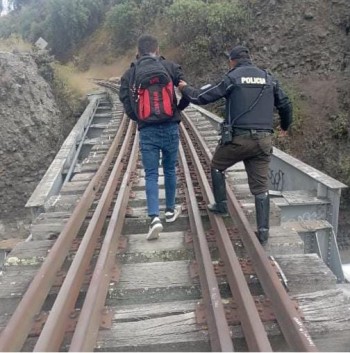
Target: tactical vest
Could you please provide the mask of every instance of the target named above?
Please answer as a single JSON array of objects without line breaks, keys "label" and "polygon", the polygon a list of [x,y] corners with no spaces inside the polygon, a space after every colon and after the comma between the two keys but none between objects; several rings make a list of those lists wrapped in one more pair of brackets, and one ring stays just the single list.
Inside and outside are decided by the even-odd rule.
[{"label": "tactical vest", "polygon": [[230,118],[231,124],[235,127],[244,129],[273,130],[273,120],[274,98],[272,77],[263,70],[251,65],[246,66],[239,66],[228,73],[229,80],[233,83],[232,90],[226,102],[226,119]]}]

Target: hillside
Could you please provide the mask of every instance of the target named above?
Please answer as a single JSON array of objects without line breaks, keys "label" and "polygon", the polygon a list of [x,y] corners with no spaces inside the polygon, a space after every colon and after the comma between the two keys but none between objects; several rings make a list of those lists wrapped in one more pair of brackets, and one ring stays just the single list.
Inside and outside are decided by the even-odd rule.
[{"label": "hillside", "polygon": [[[92,18],[86,32],[80,33],[61,31],[54,36],[52,30],[43,33],[48,23],[44,21],[44,1],[21,0],[17,3],[30,4],[13,17],[18,23],[18,15],[34,19],[35,12],[30,11],[31,6],[41,6],[41,16],[35,25],[23,26],[16,30],[30,41],[34,41],[34,34],[45,33],[62,60],[61,70],[70,86],[84,94],[93,88],[92,78],[105,78],[121,75],[135,55],[135,40],[137,33],[148,31],[160,37],[162,55],[180,62],[190,83],[196,85],[219,79],[228,67],[223,52],[239,42],[248,46],[257,65],[268,68],[280,79],[294,103],[295,121],[289,137],[283,139],[276,136],[276,145],[305,162],[350,185],[350,173],[349,114],[350,94],[348,89],[350,82],[349,56],[350,52],[350,4],[348,0],[308,0],[304,1],[272,0],[248,0],[203,2],[199,0],[177,0],[171,11],[182,16],[170,16],[165,13],[172,1],[160,0],[165,7],[161,8],[152,0],[134,2],[116,1],[85,1],[88,11],[79,21],[87,21]],[[28,180],[26,192],[20,190],[16,198],[6,195],[0,210],[2,216],[9,215],[12,208],[22,209],[27,196],[33,189],[67,132],[61,133],[62,123],[55,116],[60,113],[56,112],[50,115],[50,124],[40,123],[49,130],[51,135],[45,134],[47,157],[41,158],[39,148],[32,153],[39,153],[38,159],[43,161],[36,173],[32,173],[30,179],[23,179],[31,169],[24,171],[9,160],[6,174],[1,182],[21,183]],[[29,99],[20,99],[17,105],[18,96],[6,94],[0,109],[6,109],[3,117],[25,115],[28,120],[32,119],[30,110],[21,107],[25,103],[30,107]],[[114,26],[112,15],[116,6],[129,6],[128,11],[144,25],[133,32],[134,22],[124,14],[119,21],[130,21],[122,29]],[[32,122],[23,129],[21,119],[2,119],[5,132],[11,129],[14,123],[24,136],[23,141],[37,130]],[[2,60],[1,70],[12,76],[11,65]],[[66,34],[66,52],[61,52],[64,48],[57,39]],[[18,65],[14,76],[19,75],[28,68]],[[28,148],[24,142],[19,144],[17,153]],[[4,144],[11,144],[11,136],[4,135]],[[68,8],[74,1],[59,0]],[[0,24],[0,35],[10,28]],[[346,193],[343,204],[350,203],[350,198]],[[151,23],[148,13],[157,13]],[[101,7],[94,18],[94,11],[99,3]],[[202,15],[209,12],[211,16],[210,21]],[[345,210],[343,222],[349,219]],[[25,88],[30,82],[25,80],[22,84]],[[127,41],[120,41],[124,34]],[[15,154],[10,154],[8,158],[15,158]],[[225,7],[232,3],[234,7]],[[225,9],[232,8],[232,13]],[[38,136],[37,141],[43,138]]]},{"label": "hillside", "polygon": [[[247,35],[236,39],[250,48],[255,63],[259,66],[270,69],[280,80],[294,102],[295,122],[289,138],[275,141],[278,146],[309,164],[350,185],[349,134],[349,113],[350,95],[348,91],[350,80],[350,3],[345,0],[337,0],[330,2],[326,0],[308,0],[301,3],[297,1],[275,0],[243,1],[245,9],[249,16],[249,20],[244,31]],[[218,55],[209,61],[185,57],[180,47],[174,47],[171,42],[167,42],[162,30],[152,26],[151,33],[155,31],[162,43],[162,53],[168,58],[176,60],[182,65],[189,82],[195,85],[199,85],[210,80],[218,80],[227,69],[227,62],[223,55]],[[90,58],[91,70],[87,73],[98,75],[100,69],[100,77],[118,76],[127,68],[136,49],[129,50],[126,55],[120,55],[112,61],[110,48],[103,44],[102,35],[93,37],[91,41],[81,47],[76,57]],[[113,62],[109,65],[102,65],[106,59]],[[237,43],[227,43],[228,49]]]},{"label": "hillside", "polygon": [[6,223],[17,223],[17,232],[24,232],[22,220],[26,219],[29,215],[25,212],[24,205],[51,161],[63,140],[64,128],[61,113],[56,103],[50,86],[39,73],[37,65],[31,55],[27,54],[0,52],[0,121],[1,125],[0,134],[0,150],[1,164],[0,177],[0,228],[6,229]]}]

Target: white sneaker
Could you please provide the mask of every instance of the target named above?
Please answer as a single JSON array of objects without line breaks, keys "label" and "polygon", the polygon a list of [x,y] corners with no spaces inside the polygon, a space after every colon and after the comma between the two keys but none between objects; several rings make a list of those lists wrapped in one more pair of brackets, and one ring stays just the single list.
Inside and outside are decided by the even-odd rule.
[{"label": "white sneaker", "polygon": [[181,213],[182,212],[182,208],[181,205],[177,205],[174,210],[169,210],[165,212],[165,219],[167,223],[170,223],[175,221]]},{"label": "white sneaker", "polygon": [[159,218],[160,217],[154,217],[149,228],[149,231],[146,237],[147,240],[154,240],[159,238],[159,233],[163,230],[163,226]]}]

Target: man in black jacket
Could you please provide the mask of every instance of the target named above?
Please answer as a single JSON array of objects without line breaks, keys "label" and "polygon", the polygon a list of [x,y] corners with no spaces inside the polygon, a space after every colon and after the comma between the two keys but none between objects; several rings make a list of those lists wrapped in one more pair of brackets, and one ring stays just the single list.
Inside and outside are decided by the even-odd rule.
[{"label": "man in black jacket", "polygon": [[150,35],[142,35],[138,40],[138,50],[137,59],[124,74],[121,79],[119,97],[129,118],[137,122],[140,133],[140,146],[142,161],[145,171],[147,207],[150,220],[150,228],[146,238],[149,240],[158,238],[163,226],[159,218],[159,198],[158,175],[160,152],[162,153],[162,163],[164,174],[166,205],[165,214],[165,222],[174,222],[181,212],[181,206],[175,206],[176,182],[176,166],[179,143],[179,124],[181,120],[180,110],[185,108],[189,103],[184,97],[178,105],[174,89],[184,77],[181,67],[173,62],[166,60],[159,55],[159,48],[157,39]]},{"label": "man in black jacket", "polygon": [[248,175],[248,181],[251,193],[255,196],[256,215],[259,241],[263,244],[267,242],[269,234],[269,219],[270,203],[268,191],[268,173],[272,150],[273,114],[274,107],[276,107],[280,117],[280,127],[286,132],[292,121],[292,107],[289,99],[281,88],[279,83],[273,76],[253,65],[247,48],[239,45],[233,48],[229,56],[229,71],[218,84],[206,86],[199,90],[189,86],[183,81],[179,82],[179,87],[184,97],[195,104],[204,105],[215,101],[221,98],[226,98],[225,120],[222,124],[222,133],[221,140],[214,154],[211,164],[211,172],[215,204],[208,205],[208,209],[212,212],[223,215],[227,213],[227,202],[224,171],[239,161],[243,161]]}]

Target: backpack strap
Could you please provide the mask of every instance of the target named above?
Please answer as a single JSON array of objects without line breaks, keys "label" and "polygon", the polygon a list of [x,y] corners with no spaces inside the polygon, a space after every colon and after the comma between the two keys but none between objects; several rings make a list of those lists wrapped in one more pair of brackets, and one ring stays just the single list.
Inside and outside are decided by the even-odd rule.
[{"label": "backpack strap", "polygon": [[158,59],[161,64],[164,68],[168,74],[172,82],[175,83],[172,81],[174,81],[172,76],[170,72],[169,72],[167,67],[163,64],[163,61],[167,60],[162,56],[161,56],[159,57],[158,58]]},{"label": "backpack strap", "polygon": [[[154,57],[147,55],[145,55],[140,58],[139,58],[135,61],[132,62],[130,66],[131,72],[130,82],[131,90],[132,90],[134,95],[135,91],[134,93],[135,86],[134,88],[136,73],[136,67],[143,61],[147,59],[150,59],[161,62],[160,61],[158,57]],[[164,65],[163,66],[166,70],[168,72]],[[171,79],[171,76],[170,77]]]}]

